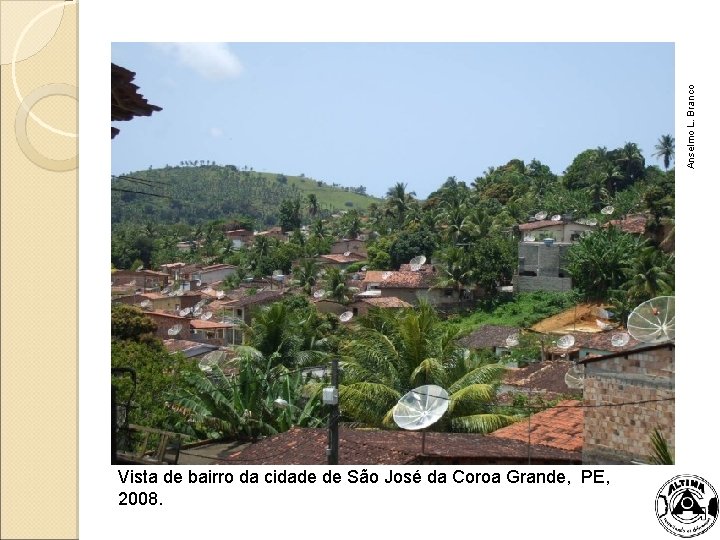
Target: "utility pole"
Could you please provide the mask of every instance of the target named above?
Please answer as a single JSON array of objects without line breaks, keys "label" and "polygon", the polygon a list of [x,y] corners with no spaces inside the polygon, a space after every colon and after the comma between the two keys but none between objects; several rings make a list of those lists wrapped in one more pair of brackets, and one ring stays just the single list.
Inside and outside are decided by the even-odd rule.
[{"label": "utility pole", "polygon": [[331,406],[328,422],[328,446],[326,450],[328,459],[328,465],[337,465],[339,460],[339,397],[339,364],[338,359],[336,356],[332,361],[331,382],[333,386],[323,389],[323,402]]}]

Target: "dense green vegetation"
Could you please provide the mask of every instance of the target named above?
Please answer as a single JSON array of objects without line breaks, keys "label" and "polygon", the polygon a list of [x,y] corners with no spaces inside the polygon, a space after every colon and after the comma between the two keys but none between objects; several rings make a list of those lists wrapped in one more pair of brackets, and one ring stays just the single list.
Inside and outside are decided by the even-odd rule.
[{"label": "dense green vegetation", "polygon": [[[185,165],[131,172],[113,179],[111,220],[114,226],[118,224],[185,224],[193,226],[215,220],[225,220],[234,216],[247,216],[259,230],[279,223],[279,209],[284,201],[299,201],[305,205],[309,193],[315,196],[315,213],[310,212],[313,217],[318,214],[326,215],[343,210],[354,208],[362,210],[378,200],[366,195],[363,186],[352,189],[329,185],[322,181],[303,177],[255,171],[247,168],[239,169],[232,165],[221,166],[204,162],[200,165],[194,162]],[[158,195],[150,197],[147,193]]]},{"label": "dense green vegetation", "polygon": [[[317,384],[298,376],[308,366],[325,366],[338,355],[343,365],[341,396],[343,418],[363,425],[391,427],[390,409],[401,395],[416,385],[432,383],[447,388],[451,396],[449,412],[434,429],[457,431],[488,432],[515,420],[520,409],[500,409],[493,403],[502,368],[492,356],[470,354],[457,345],[457,339],[483,323],[526,328],[585,299],[611,304],[621,320],[641,301],[674,291],[674,260],[671,249],[674,224],[674,170],[669,167],[675,152],[671,135],[660,137],[654,155],[664,166],[647,165],[640,149],[633,142],[611,150],[600,146],[580,152],[560,177],[539,161],[514,160],[490,169],[469,183],[450,177],[422,202],[403,181],[393,184],[382,201],[363,196],[364,189],[340,190],[303,177],[290,177],[201,163],[133,173],[142,183],[118,179],[113,197],[112,264],[118,268],[155,267],[167,262],[230,263],[239,268],[225,283],[225,288],[235,288],[247,277],[264,277],[279,269],[291,276],[286,284],[294,292],[287,299],[256,311],[252,324],[244,329],[247,346],[236,350],[233,376],[218,371],[209,376],[163,352],[151,335],[153,327],[138,313],[120,308],[113,313],[113,365],[132,365],[148,380],[138,389],[137,410],[146,425],[179,429],[201,436],[255,437],[279,432],[293,425],[318,425],[324,414],[317,401]],[[373,310],[349,329],[335,315],[320,314],[306,298],[321,287],[329,298],[346,305],[353,297],[347,277],[366,264],[370,270],[393,270],[422,253],[436,268],[433,287],[455,290],[457,313],[444,320],[429,305],[389,313]],[[576,288],[570,293],[535,292],[512,295],[501,293],[499,286],[509,284],[517,267],[518,226],[539,211],[597,220],[599,226],[568,250],[567,269]],[[367,237],[368,260],[344,272],[333,268],[322,272],[314,257],[328,252],[334,238],[357,238],[361,233]],[[252,246],[234,249],[224,232],[239,228],[259,228],[276,223],[290,234],[289,242],[257,237]],[[608,221],[638,212],[649,217],[645,236],[631,235],[609,225]],[[539,343],[524,335],[511,359],[525,361],[538,357]],[[158,189],[166,199],[129,192]],[[599,212],[606,204],[615,207],[612,216]],[[290,405],[278,408],[274,402],[279,396]],[[189,242],[189,251],[179,251],[178,242]]]}]

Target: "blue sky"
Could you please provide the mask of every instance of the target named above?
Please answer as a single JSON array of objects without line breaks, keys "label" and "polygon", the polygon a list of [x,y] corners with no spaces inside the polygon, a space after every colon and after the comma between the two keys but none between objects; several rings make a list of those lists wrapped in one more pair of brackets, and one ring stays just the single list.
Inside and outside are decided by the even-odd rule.
[{"label": "blue sky", "polygon": [[660,164],[652,155],[659,136],[674,132],[674,44],[668,43],[224,43],[114,43],[112,61],[136,72],[141,94],[164,110],[149,117],[114,123],[122,131],[112,142],[112,173],[117,174],[198,159],[286,174],[299,174],[347,186],[367,186],[368,193],[382,197],[395,182],[403,182],[422,199],[451,176],[470,182],[491,166],[501,165],[512,159],[539,159],[559,175],[583,149],[605,146],[613,150],[627,142],[636,142],[650,164]]}]

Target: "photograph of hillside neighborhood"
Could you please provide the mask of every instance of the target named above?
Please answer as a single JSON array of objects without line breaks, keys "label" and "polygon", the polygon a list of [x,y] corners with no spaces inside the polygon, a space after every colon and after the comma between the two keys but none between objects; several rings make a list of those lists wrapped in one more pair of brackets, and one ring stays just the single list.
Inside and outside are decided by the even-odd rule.
[{"label": "photograph of hillside neighborhood", "polygon": [[673,464],[675,459],[675,214],[674,45],[669,43],[114,43],[112,51],[111,307],[112,464],[210,465]]}]

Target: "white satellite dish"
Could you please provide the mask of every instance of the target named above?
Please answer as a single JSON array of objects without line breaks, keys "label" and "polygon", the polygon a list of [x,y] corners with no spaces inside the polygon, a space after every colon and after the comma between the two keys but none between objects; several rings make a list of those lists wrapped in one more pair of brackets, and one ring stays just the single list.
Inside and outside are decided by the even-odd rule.
[{"label": "white satellite dish", "polygon": [[166,295],[172,292],[172,290],[170,287],[166,287],[160,291],[162,293],[160,294]]},{"label": "white satellite dish", "polygon": [[345,252],[342,254],[346,257],[349,257],[351,254],[350,250]]},{"label": "white satellite dish", "polygon": [[347,322],[353,318],[353,312],[351,311],[345,311],[347,312],[343,312],[339,317],[340,322]]},{"label": "white satellite dish", "polygon": [[212,371],[213,366],[218,366],[219,362],[224,359],[225,353],[222,351],[216,350],[207,354],[198,361],[198,365],[200,369],[207,372]]},{"label": "white satellite dish", "polygon": [[528,242],[534,242],[535,240],[535,236],[533,235],[526,235],[523,240],[523,241]]},{"label": "white satellite dish", "polygon": [[409,264],[411,271],[416,271],[420,270],[425,263],[426,262],[426,258],[424,255],[420,255],[413,258],[409,261]]},{"label": "white satellite dish", "polygon": [[562,217],[560,214],[555,214],[550,218],[552,222],[553,221],[561,221]]},{"label": "white satellite dish", "polygon": [[136,271],[140,271],[144,269],[144,265],[141,264],[141,265],[136,268]]},{"label": "white satellite dish", "polygon": [[575,339],[573,335],[569,334],[564,335],[558,339],[556,344],[558,348],[564,349],[568,349],[574,345]]},{"label": "white satellite dish", "polygon": [[519,343],[519,335],[516,333],[514,333],[509,335],[506,339],[506,346],[509,347],[513,347],[518,345]]},{"label": "white satellite dish", "polygon": [[386,280],[391,277],[393,273],[390,271],[385,271],[387,272],[383,272],[382,276],[382,280]]},{"label": "white satellite dish", "polygon": [[596,316],[601,318],[604,319],[610,319],[613,315],[613,313],[603,308],[599,307],[598,307],[593,310],[593,311]]},{"label": "white satellite dish", "polygon": [[204,312],[200,317],[200,319],[206,321],[213,317],[213,313],[211,312]]},{"label": "white satellite dish", "polygon": [[218,291],[216,296],[218,300],[219,299],[223,298],[225,296],[225,292],[223,291]]},{"label": "white satellite dish", "polygon": [[367,266],[363,266],[361,269],[362,273],[363,272],[367,271],[368,267]]},{"label": "white satellite dish", "polygon": [[534,216],[536,220],[540,221],[544,220],[547,216],[547,212],[542,211],[537,213]]},{"label": "white satellite dish", "polygon": [[152,302],[148,299],[144,299],[140,304],[140,306],[144,309],[151,309],[152,307]]},{"label": "white satellite dish", "polygon": [[628,319],[627,326],[628,333],[637,340],[646,343],[659,343],[667,341],[674,341],[675,321],[675,315],[674,296],[660,296],[642,303],[633,310]]},{"label": "white satellite dish", "polygon": [[604,215],[609,215],[613,214],[614,210],[614,207],[612,206],[606,206],[600,210],[600,213]]},{"label": "white satellite dish", "polygon": [[193,310],[193,316],[195,317],[199,317],[202,315],[203,311],[201,307],[195,307]]},{"label": "white satellite dish", "polygon": [[568,370],[564,378],[565,384],[571,389],[582,390],[584,385],[584,368],[576,364]]},{"label": "white satellite dish", "polygon": [[623,347],[629,343],[630,338],[629,334],[622,332],[624,333],[613,334],[611,337],[611,342],[612,346],[617,347]]},{"label": "white satellite dish", "polygon": [[168,335],[175,336],[173,335],[178,335],[182,329],[182,325],[178,324],[176,325],[175,325],[169,329],[168,330]]},{"label": "white satellite dish", "polygon": [[205,305],[204,301],[200,300],[202,301],[197,302],[193,307],[194,310],[201,309]]},{"label": "white satellite dish", "polygon": [[185,308],[180,311],[179,314],[182,317],[184,317],[188,315],[192,312],[192,308],[188,307],[189,308]]},{"label": "white satellite dish", "polygon": [[596,226],[598,223],[597,219],[593,218],[591,218],[586,220],[586,224],[590,226]]},{"label": "white satellite dish", "polygon": [[427,427],[439,420],[449,407],[449,396],[446,390],[436,385],[424,385],[411,390],[400,399],[393,409],[393,419],[400,428],[407,430],[419,430]]},{"label": "white satellite dish", "polygon": [[323,289],[318,289],[313,293],[313,297],[317,299],[320,299],[324,297],[326,293],[327,292]]},{"label": "white satellite dish", "polygon": [[609,323],[599,319],[596,319],[596,324],[601,330],[605,331],[610,330],[614,328],[614,325],[611,323]]}]

